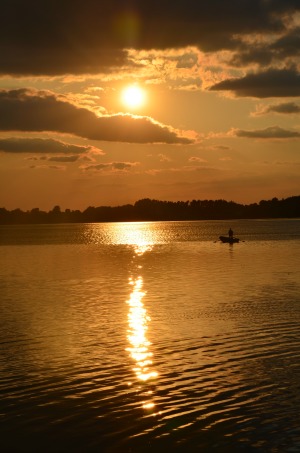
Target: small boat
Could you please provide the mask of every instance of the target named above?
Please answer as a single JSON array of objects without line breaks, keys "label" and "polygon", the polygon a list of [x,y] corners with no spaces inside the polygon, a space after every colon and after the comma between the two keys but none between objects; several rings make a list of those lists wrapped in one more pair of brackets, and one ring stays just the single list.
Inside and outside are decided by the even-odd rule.
[{"label": "small boat", "polygon": [[237,243],[239,242],[239,238],[232,237],[226,236],[220,236],[219,239],[224,243],[231,243],[229,244]]}]

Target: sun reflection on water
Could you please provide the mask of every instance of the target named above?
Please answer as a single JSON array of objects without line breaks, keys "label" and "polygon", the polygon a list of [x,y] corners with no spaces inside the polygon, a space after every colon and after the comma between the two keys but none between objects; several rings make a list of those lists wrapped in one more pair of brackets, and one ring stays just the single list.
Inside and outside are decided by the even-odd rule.
[{"label": "sun reflection on water", "polygon": [[157,376],[157,373],[151,369],[152,361],[152,354],[149,350],[150,342],[147,338],[146,335],[150,318],[147,314],[147,311],[144,307],[142,300],[145,294],[142,290],[142,286],[143,282],[142,277],[139,276],[136,280],[130,279],[130,284],[133,285],[133,289],[129,299],[127,302],[129,306],[128,321],[129,327],[127,336],[130,346],[125,350],[129,351],[131,356],[135,362],[135,366],[133,369],[137,377],[141,381],[146,381]]},{"label": "sun reflection on water", "polygon": [[[147,339],[147,334],[150,318],[144,305],[143,300],[145,293],[143,290],[143,278],[140,274],[142,267],[139,257],[152,250],[157,240],[155,232],[146,222],[131,223],[129,222],[110,225],[110,238],[112,243],[125,244],[132,247],[134,251],[134,258],[137,257],[134,268],[134,273],[128,282],[132,287],[131,293],[129,298],[126,302],[129,308],[128,313],[128,320],[127,339],[129,344],[126,349],[134,363],[133,370],[143,396],[142,407],[146,410],[150,410],[156,405],[153,401],[153,392],[148,385],[145,388],[145,384],[153,383],[153,380],[158,376],[157,372],[153,370],[152,353],[150,349],[152,343]],[[138,269],[139,274],[135,274]]]},{"label": "sun reflection on water", "polygon": [[157,242],[158,244],[159,238],[157,232],[150,222],[122,222],[118,223],[96,224],[87,225],[85,232],[85,239],[87,243],[104,244],[115,244],[119,245],[122,244],[132,246],[136,255],[141,255],[148,251],[150,251]]},{"label": "sun reflection on water", "polygon": [[124,224],[116,225],[114,233],[119,242],[124,243],[122,244],[132,245],[137,256],[143,255],[147,251],[151,250],[155,242],[152,231],[148,226],[143,223],[128,223]]}]

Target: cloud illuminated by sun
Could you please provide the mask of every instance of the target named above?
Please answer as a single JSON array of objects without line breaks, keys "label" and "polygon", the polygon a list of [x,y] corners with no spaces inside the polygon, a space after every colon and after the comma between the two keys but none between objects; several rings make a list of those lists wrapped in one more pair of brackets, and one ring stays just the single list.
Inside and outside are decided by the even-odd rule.
[{"label": "cloud illuminated by sun", "polygon": [[144,104],[145,100],[145,94],[144,90],[137,85],[131,85],[126,87],[125,87],[123,91],[122,92],[122,102],[129,108],[136,108],[140,107]]}]

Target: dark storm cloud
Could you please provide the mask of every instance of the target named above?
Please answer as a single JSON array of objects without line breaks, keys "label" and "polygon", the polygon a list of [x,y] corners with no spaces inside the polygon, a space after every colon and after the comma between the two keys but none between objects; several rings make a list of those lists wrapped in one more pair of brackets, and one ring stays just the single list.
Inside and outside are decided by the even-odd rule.
[{"label": "dark storm cloud", "polygon": [[236,35],[284,31],[287,15],[300,9],[299,0],[212,0],[208,1],[178,0],[172,2],[165,0],[137,0],[129,2],[121,2],[117,0],[65,0],[60,2],[53,0],[1,0],[0,55],[0,74],[27,75],[96,73],[112,67],[120,67],[126,63],[125,48],[148,49],[176,48],[194,45],[205,51],[236,48]]},{"label": "dark storm cloud", "polygon": [[84,108],[79,108],[69,102],[65,99],[56,97],[53,93],[20,89],[21,90],[0,91],[0,131],[23,131],[40,132],[47,131],[73,134],[79,136],[93,140],[135,143],[193,143],[190,139],[180,136],[170,128],[154,121],[148,117],[137,117],[129,115],[97,116],[91,111]]},{"label": "dark storm cloud", "polygon": [[85,153],[91,150],[91,146],[83,146],[71,145],[57,140],[51,139],[29,138],[17,138],[11,137],[9,138],[4,138],[0,139],[0,151],[10,153],[46,153],[50,154],[54,153],[67,154],[80,154]]},{"label": "dark storm cloud", "polygon": [[268,97],[293,97],[300,96],[300,74],[294,69],[270,69],[260,73],[251,73],[241,78],[236,78],[224,80],[210,87],[210,90],[221,91],[230,91],[234,92],[236,96],[247,97],[267,98]]},{"label": "dark storm cloud", "polygon": [[300,133],[296,131],[292,131],[283,129],[277,126],[272,126],[274,127],[269,127],[265,129],[257,130],[236,130],[234,134],[238,137],[250,138],[267,139],[283,139],[298,138],[300,137]]}]

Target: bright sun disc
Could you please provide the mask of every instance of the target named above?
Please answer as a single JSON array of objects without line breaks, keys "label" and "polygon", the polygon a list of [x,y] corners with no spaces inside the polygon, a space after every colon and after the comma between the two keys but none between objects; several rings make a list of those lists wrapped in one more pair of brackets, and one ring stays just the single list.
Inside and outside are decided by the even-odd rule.
[{"label": "bright sun disc", "polygon": [[139,87],[133,85],[126,88],[124,90],[122,94],[122,99],[126,106],[131,107],[131,108],[138,107],[142,105],[144,101],[144,94],[143,90]]}]

